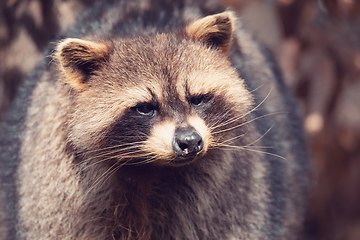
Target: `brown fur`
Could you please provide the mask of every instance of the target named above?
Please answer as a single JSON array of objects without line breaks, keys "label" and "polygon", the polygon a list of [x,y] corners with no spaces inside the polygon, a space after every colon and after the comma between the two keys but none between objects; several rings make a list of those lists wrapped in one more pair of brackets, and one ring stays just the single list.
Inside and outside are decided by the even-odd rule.
[{"label": "brown fur", "polygon": [[110,51],[107,45],[103,43],[98,43],[90,41],[86,41],[78,39],[66,39],[58,45],[58,50],[56,56],[60,63],[61,71],[64,75],[66,83],[67,83],[75,89],[77,90],[81,90],[85,88],[86,76],[92,72],[83,72],[86,71],[95,71],[108,57]]},{"label": "brown fur", "polygon": [[[266,96],[261,90],[250,93],[244,79],[252,79],[247,84],[261,84],[266,81],[272,81],[279,96],[282,90],[276,83],[276,77],[254,41],[250,39],[245,31],[235,29],[234,13],[224,12],[195,20],[177,30],[164,33],[148,33],[152,30],[144,29],[145,34],[132,38],[117,35],[105,40],[89,39],[90,33],[83,38],[67,38],[57,45],[54,64],[43,72],[32,93],[20,142],[17,187],[16,237],[21,239],[294,239],[300,233],[307,189],[307,155],[301,139],[294,138],[292,124],[296,126],[296,118],[275,116],[275,120],[281,119],[284,131],[278,130],[273,133],[265,116],[275,115],[273,108],[292,110],[277,97],[267,97],[278,104],[260,103]],[[203,147],[192,155],[184,157],[175,151],[174,143],[177,130],[190,128],[202,137]],[[262,151],[269,143],[274,145],[273,152]],[[259,100],[252,96],[259,93]]]},{"label": "brown fur", "polygon": [[224,15],[224,13],[206,17],[198,21],[193,22],[186,27],[186,32],[191,39],[208,44],[211,46],[214,44],[222,51],[227,54],[231,46],[232,37],[235,26],[235,18],[233,12],[226,12]]}]

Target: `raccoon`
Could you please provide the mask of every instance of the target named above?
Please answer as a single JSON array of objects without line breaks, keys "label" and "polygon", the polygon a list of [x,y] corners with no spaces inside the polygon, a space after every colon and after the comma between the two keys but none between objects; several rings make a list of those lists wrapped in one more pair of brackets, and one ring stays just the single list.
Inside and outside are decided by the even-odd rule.
[{"label": "raccoon", "polygon": [[24,85],[3,123],[0,133],[1,163],[7,170],[1,170],[2,187],[7,193],[3,199],[5,216],[2,225],[6,227],[7,239],[300,239],[309,190],[309,159],[299,117],[295,110],[293,101],[268,53],[244,30],[232,11],[223,11],[215,4],[186,1],[129,1],[107,2],[95,7],[57,44],[50,63],[44,62]]}]

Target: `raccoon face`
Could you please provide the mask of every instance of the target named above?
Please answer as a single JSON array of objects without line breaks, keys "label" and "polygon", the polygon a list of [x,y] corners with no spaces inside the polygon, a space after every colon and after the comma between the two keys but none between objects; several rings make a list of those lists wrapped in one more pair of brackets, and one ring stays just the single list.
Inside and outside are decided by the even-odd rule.
[{"label": "raccoon face", "polygon": [[252,103],[251,96],[237,72],[231,65],[227,57],[233,35],[235,19],[231,11],[206,17],[187,25],[183,31],[171,34],[158,34],[154,36],[131,39],[118,39],[111,41],[94,41],[75,39],[66,39],[58,45],[55,56],[59,63],[61,73],[71,95],[69,110],[68,131],[69,140],[76,149],[84,154],[88,153],[104,160],[114,160],[123,164],[142,164],[149,163],[160,165],[182,166],[206,155],[211,149],[219,146],[219,141],[230,137],[233,128],[241,121]]}]

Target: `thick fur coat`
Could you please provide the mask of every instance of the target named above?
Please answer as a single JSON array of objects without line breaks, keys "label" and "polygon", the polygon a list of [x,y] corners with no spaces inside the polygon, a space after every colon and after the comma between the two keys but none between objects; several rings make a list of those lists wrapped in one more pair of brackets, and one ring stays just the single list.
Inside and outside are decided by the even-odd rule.
[{"label": "thick fur coat", "polygon": [[0,229],[6,229],[3,239],[300,239],[309,188],[309,159],[300,122],[293,100],[287,90],[275,65],[269,55],[243,28],[232,12],[225,12],[213,2],[191,1],[108,1],[100,2],[81,17],[76,25],[68,31],[56,45],[51,62],[43,62],[24,84],[0,128],[0,156],[1,160]]}]

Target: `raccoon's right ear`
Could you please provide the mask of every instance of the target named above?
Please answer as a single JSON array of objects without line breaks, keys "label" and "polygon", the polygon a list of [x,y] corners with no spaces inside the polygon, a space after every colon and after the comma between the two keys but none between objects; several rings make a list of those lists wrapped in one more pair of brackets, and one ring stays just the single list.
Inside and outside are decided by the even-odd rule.
[{"label": "raccoon's right ear", "polygon": [[225,11],[225,12],[208,16],[197,20],[187,25],[185,30],[187,34],[192,40],[204,43],[210,47],[214,47],[222,51],[227,54],[231,46],[231,44],[235,27],[236,18],[233,12],[229,11]]},{"label": "raccoon's right ear", "polygon": [[102,64],[109,58],[109,47],[105,43],[79,39],[71,38],[67,38],[58,44],[54,56],[59,61],[60,65],[60,69],[64,76],[66,82],[73,88],[77,90],[82,90],[86,87],[86,83],[88,79],[95,71],[99,69]]}]

